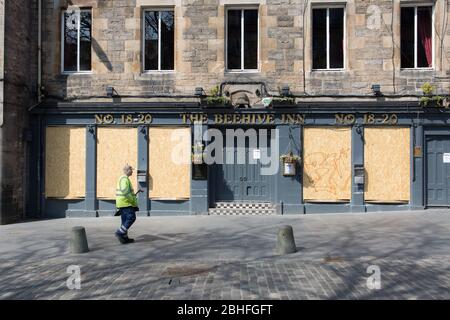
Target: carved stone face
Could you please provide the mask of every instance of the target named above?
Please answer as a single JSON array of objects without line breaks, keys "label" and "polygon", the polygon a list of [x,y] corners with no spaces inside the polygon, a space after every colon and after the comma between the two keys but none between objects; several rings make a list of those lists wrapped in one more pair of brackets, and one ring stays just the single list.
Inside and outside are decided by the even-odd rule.
[{"label": "carved stone face", "polygon": [[234,107],[259,108],[265,108],[262,99],[265,93],[265,88],[260,84],[244,84],[228,84],[224,85],[223,90],[226,96],[230,98],[231,103]]},{"label": "carved stone face", "polygon": [[236,107],[244,106],[249,107],[250,107],[250,101],[246,93],[242,92],[238,92],[233,95],[232,96],[232,104]]}]

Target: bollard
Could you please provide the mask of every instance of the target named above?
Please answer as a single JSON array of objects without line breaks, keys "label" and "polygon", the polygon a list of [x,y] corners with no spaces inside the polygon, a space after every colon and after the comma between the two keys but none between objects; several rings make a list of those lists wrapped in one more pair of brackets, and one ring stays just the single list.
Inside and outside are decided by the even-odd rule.
[{"label": "bollard", "polygon": [[288,254],[297,252],[297,248],[296,248],[292,226],[287,225],[282,227],[278,230],[277,245],[277,253],[282,254]]},{"label": "bollard", "polygon": [[80,226],[77,226],[72,228],[71,232],[70,245],[70,249],[72,254],[77,254],[89,252],[88,244],[86,234],[85,228]]}]

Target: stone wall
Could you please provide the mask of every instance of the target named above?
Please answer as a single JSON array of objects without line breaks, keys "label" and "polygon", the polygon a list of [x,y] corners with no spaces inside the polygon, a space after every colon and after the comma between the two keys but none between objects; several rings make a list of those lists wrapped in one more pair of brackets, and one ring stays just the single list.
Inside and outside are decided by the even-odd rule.
[{"label": "stone wall", "polygon": [[[274,94],[281,85],[288,84],[294,93],[309,95],[371,95],[371,84],[378,83],[385,94],[409,95],[421,93],[420,86],[427,81],[436,85],[439,92],[447,93],[449,84],[450,26],[446,21],[449,9],[443,1],[437,1],[435,7],[435,70],[400,70],[400,0],[363,0],[333,1],[346,4],[346,58],[344,71],[312,71],[311,54],[311,7],[327,1],[284,0],[181,0],[55,0],[45,1],[44,78],[47,95],[62,99],[98,96],[105,96],[106,85],[112,85],[121,96],[166,95],[192,95],[195,87],[200,86],[208,90],[224,81],[264,81]],[[225,6],[232,4],[256,5],[259,9],[260,71],[256,73],[230,73],[225,70]],[[146,74],[142,72],[141,33],[141,21],[142,9],[151,5],[174,6],[176,17],[176,60],[174,73]],[[69,5],[93,7],[93,73],[88,75],[61,75],[60,43],[61,10]]]},{"label": "stone wall", "polygon": [[1,183],[0,192],[1,196],[0,215],[0,224],[15,222],[24,218],[27,199],[27,164],[29,135],[27,130],[29,126],[28,110],[35,102],[36,92],[37,40],[36,25],[37,9],[35,0],[5,0],[0,3],[5,14],[3,26],[4,45],[2,49],[4,54],[4,73],[3,84],[4,88],[3,103],[3,123],[0,128],[0,168],[1,172],[0,177]]}]

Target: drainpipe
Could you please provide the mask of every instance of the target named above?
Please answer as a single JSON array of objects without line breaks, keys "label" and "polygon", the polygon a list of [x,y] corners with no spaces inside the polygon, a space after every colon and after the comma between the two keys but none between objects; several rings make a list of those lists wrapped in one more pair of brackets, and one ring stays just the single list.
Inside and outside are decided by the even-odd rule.
[{"label": "drainpipe", "polygon": [[42,0],[38,0],[38,75],[37,79],[38,91],[38,103],[42,102],[41,101],[41,97],[42,80]]},{"label": "drainpipe", "polygon": [[0,86],[2,87],[0,91],[0,226],[4,221],[3,214],[4,216],[3,207],[3,186],[2,188],[3,182],[3,127],[2,129],[3,123],[4,101],[4,89],[3,91],[4,83],[4,53],[5,45],[4,47],[5,39],[5,19],[6,21],[5,12],[5,3],[3,0],[0,6],[0,15],[3,16],[3,22],[0,26]]},{"label": "drainpipe", "polygon": [[[40,104],[42,100],[42,0],[37,0],[38,2],[38,60],[38,64],[37,87],[38,85],[37,91],[38,97],[36,105],[29,108],[29,112],[36,106]],[[41,156],[40,151],[38,155],[37,168],[37,188],[39,196],[36,203],[36,208],[38,216],[40,217],[42,216],[41,207],[41,178],[42,180],[41,171]],[[39,123],[38,127],[39,137],[41,134],[41,118],[39,115],[38,119],[38,123]],[[39,145],[41,142],[41,138],[37,139]]]}]

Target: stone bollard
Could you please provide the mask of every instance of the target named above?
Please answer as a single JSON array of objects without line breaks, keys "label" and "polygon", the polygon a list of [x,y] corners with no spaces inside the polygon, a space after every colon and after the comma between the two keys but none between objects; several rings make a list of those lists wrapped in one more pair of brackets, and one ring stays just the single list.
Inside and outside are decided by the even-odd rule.
[{"label": "stone bollard", "polygon": [[292,226],[287,225],[282,227],[281,227],[278,232],[277,243],[277,253],[282,254],[288,254],[297,252],[297,248],[296,248]]},{"label": "stone bollard", "polygon": [[70,244],[70,250],[72,254],[77,254],[89,252],[88,244],[86,234],[85,228],[80,226],[76,226],[78,227],[73,227],[71,231]]}]

